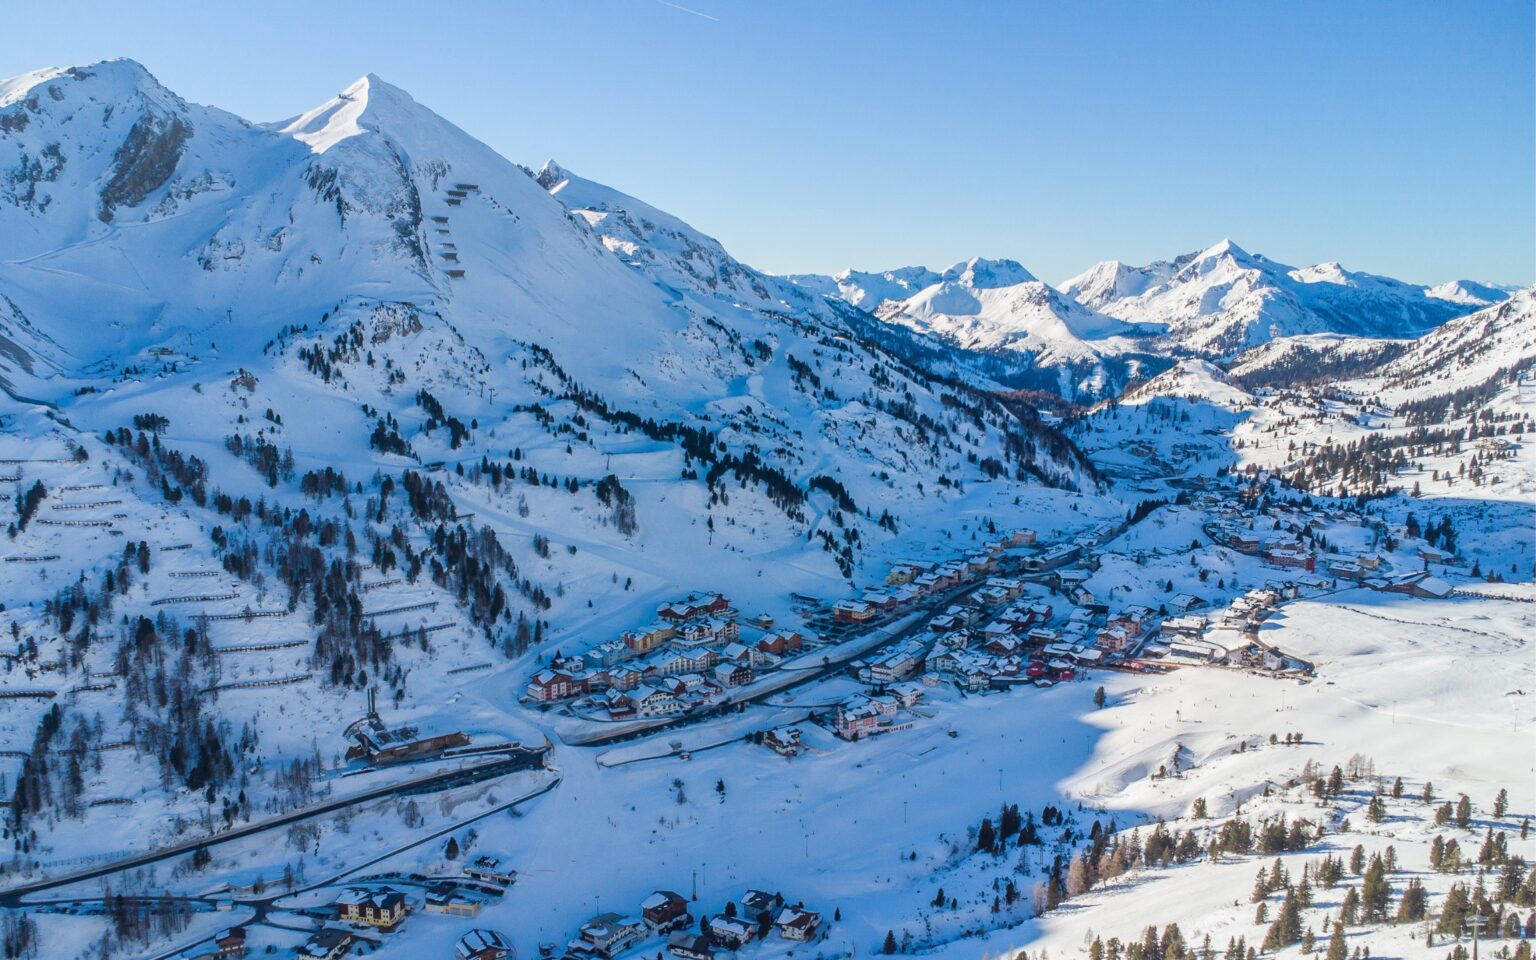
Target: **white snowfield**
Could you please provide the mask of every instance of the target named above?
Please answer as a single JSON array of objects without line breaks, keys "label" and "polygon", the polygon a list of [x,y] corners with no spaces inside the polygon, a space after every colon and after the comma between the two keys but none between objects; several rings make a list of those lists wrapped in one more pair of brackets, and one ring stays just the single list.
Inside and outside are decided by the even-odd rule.
[{"label": "white snowfield", "polygon": [[[1520,821],[1536,814],[1533,508],[1536,471],[1522,427],[1531,420],[1534,295],[1461,281],[1430,291],[1328,265],[1293,271],[1227,244],[1145,269],[1105,263],[1056,290],[1002,259],[829,278],[765,276],[674,216],[550,162],[537,171],[515,165],[372,74],[296,118],[261,125],[182,100],[129,60],[0,81],[0,511],[0,695],[0,794],[16,803],[0,891],[100,866],[107,873],[28,896],[41,957],[193,957],[239,926],[252,956],[294,956],[348,885],[402,890],[410,913],[395,931],[344,927],[380,958],[446,957],[471,930],[496,930],[526,959],[571,941],[594,916],[612,933],[659,889],[685,897],[692,929],[756,889],[820,914],[823,928],[806,944],[772,932],[737,949],[738,960],[867,956],[885,948],[931,956],[1088,956],[1090,943],[1176,922],[1189,943],[1263,940],[1247,891],[1272,856],[1203,856],[1211,832],[1233,816],[1308,818],[1326,827],[1320,842],[1284,858],[1293,877],[1323,855],[1396,848],[1395,893],[1417,877],[1438,911],[1492,828],[1515,855],[1536,859]],[[602,746],[566,742],[597,727],[573,698],[542,709],[524,695],[553,657],[600,649],[694,590],[727,594],[746,643],[782,628],[807,633],[811,649],[784,662],[816,679],[723,712]],[[908,678],[888,733],[850,742],[833,735],[835,706],[878,690],[816,660],[861,644],[861,627],[830,622],[833,602],[902,588],[899,575],[984,555],[1020,568],[991,588],[1044,613],[1053,677],[996,691],[934,668]],[[1451,392],[1475,401],[1435,427],[1488,413],[1500,429],[1475,480],[1456,475],[1468,450],[1417,453],[1391,476],[1392,497],[1304,496],[1276,482],[1315,446],[1411,433],[1410,412]],[[1201,832],[1192,862],[1131,871],[1037,916],[1036,891],[1100,829],[1144,837],[1157,821]],[[1066,395],[1119,396],[1055,427],[995,396],[989,365],[1011,352],[1046,371]],[[1209,618],[1229,664],[1180,661],[1159,631],[1187,601],[1185,623]],[[1348,941],[1381,957],[1427,956],[1422,923],[1351,926]],[[166,895],[175,906],[145,937],[101,915],[108,892]],[[1094,634],[1139,606],[1134,643],[1157,673],[1107,668]],[[1039,827],[1038,844],[977,852],[975,831],[1008,803]],[[360,732],[388,743],[449,736],[452,747],[391,766],[359,760]],[[291,814],[294,822],[123,871],[121,861]],[[1350,371],[1320,386],[1251,386],[1299,357]],[[547,767],[475,776],[512,744],[550,746]],[[480,855],[516,873],[504,896],[463,885]],[[1302,780],[1337,765],[1353,773],[1344,795],[1323,806]],[[1353,874],[1307,910],[1320,944]],[[1460,873],[1427,869],[1436,834],[1459,840]],[[929,616],[897,611],[887,629],[935,644]],[[1433,824],[1437,805],[1467,794],[1470,826]],[[1370,791],[1401,776],[1406,792],[1368,822]],[[622,960],[664,955],[667,939],[646,929]],[[1378,583],[1357,588],[1328,569],[1369,561]],[[1319,563],[1314,572],[1281,566],[1243,538]],[[1455,556],[1437,553],[1428,526],[1455,524]],[[752,739],[798,728],[792,758]],[[317,817],[304,811],[378,790],[385,795]],[[444,880],[479,912],[442,912]],[[345,645],[368,625],[387,656]],[[967,620],[969,585],[948,614]]]}]

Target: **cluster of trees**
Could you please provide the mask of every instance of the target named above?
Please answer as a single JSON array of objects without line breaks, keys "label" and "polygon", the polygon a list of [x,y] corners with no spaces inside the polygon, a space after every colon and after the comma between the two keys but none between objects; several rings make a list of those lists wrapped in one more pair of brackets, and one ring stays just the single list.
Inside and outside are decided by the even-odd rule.
[{"label": "cluster of trees", "polygon": [[469,428],[457,418],[446,413],[440,401],[425,389],[420,389],[415,400],[428,414],[428,418],[423,427],[423,431],[430,435],[439,425],[446,426],[450,433],[450,449],[459,449],[469,436],[471,428],[478,425],[473,420]]},{"label": "cluster of trees", "polygon": [[0,920],[0,956],[8,960],[28,960],[39,955],[41,944],[35,921],[25,914],[8,910]]},{"label": "cluster of trees", "polygon": [[172,503],[180,502],[184,492],[200,507],[207,504],[207,463],[196,456],[185,456],[176,450],[162,446],[158,433],[148,436],[142,431],[135,435],[125,427],[105,434],[104,439],[108,444],[118,447],[128,458],[143,469],[149,482],[159,486],[164,499]]},{"label": "cluster of trees", "polygon": [[41,481],[37,481],[16,499],[17,515],[16,523],[11,527],[10,533],[13,538],[19,530],[23,530],[34,516],[47,495],[46,488]]},{"label": "cluster of trees", "polygon": [[[339,364],[346,362],[355,362],[360,356],[365,340],[365,331],[361,321],[354,321],[346,330],[336,335],[328,347],[321,341],[311,346],[301,346],[296,353],[311,374],[318,376],[326,383],[331,383],[334,377],[338,379],[335,368]],[[341,197],[338,191],[338,204]],[[328,313],[322,320],[328,319]]]},{"label": "cluster of trees", "polygon": [[[335,495],[345,496],[349,491],[349,484],[343,472],[327,465],[322,471],[306,471],[300,479],[300,490],[307,496],[322,499]],[[361,493],[361,485],[356,489]]]},{"label": "cluster of trees", "polygon": [[396,454],[416,460],[416,456],[408,441],[401,435],[398,421],[391,413],[385,412],[375,419],[373,428],[369,435],[369,446],[383,453]]},{"label": "cluster of trees", "polygon": [[281,450],[259,431],[254,438],[239,434],[232,434],[225,438],[225,447],[233,455],[242,459],[262,476],[269,487],[276,487],[280,481],[287,482],[293,478],[295,466],[291,449]]},{"label": "cluster of trees", "polygon": [[620,533],[626,537],[631,536],[638,530],[634,498],[622,485],[616,476],[609,474],[596,484],[595,493],[600,503],[611,510],[613,522]]},{"label": "cluster of trees", "polygon": [[[157,618],[125,618],[114,657],[114,672],[124,682],[123,721],[136,752],[158,764],[162,786],[206,792],[209,804],[237,773],[236,752],[228,745],[229,729],[205,711],[203,693],[216,677],[216,659],[203,631],[182,627],[163,614]],[[41,719],[11,795],[8,823],[18,853],[26,852],[29,819],[39,816],[81,817],[86,773],[100,770],[101,717],[87,718],[68,712],[55,702]],[[71,619],[67,611],[83,607],[88,615],[106,608],[110,585],[98,594],[78,584],[50,603],[49,610],[62,627]],[[70,640],[75,662],[81,662],[95,639],[90,621]],[[138,553],[130,544],[124,554]],[[106,580],[116,579],[110,570]]]},{"label": "cluster of trees", "polygon": [[1452,520],[1449,514],[1443,516],[1438,524],[1432,522],[1423,527],[1418,519],[1411,511],[1405,520],[1405,529],[1408,536],[1414,538],[1422,537],[1428,543],[1451,553],[1455,552],[1457,539]]},{"label": "cluster of trees", "polygon": [[1299,387],[1333,383],[1361,376],[1402,355],[1407,349],[1407,341],[1379,341],[1367,347],[1353,347],[1348,351],[1309,348],[1301,344],[1295,344],[1282,356],[1270,360],[1262,366],[1231,377],[1232,381],[1251,391],[1269,387]]},{"label": "cluster of trees", "polygon": [[825,475],[817,475],[808,482],[808,489],[812,491],[820,490],[829,494],[834,500],[840,510],[851,513],[857,513],[857,507],[851,496],[841,482],[835,478]]},{"label": "cluster of trees", "polygon": [[1499,369],[1482,382],[1430,397],[1406,401],[1398,406],[1397,413],[1411,425],[1445,423],[1473,413],[1495,398],[1503,388],[1518,381],[1519,377],[1536,366],[1536,359],[1528,358],[1516,364]]},{"label": "cluster of trees", "polygon": [[193,910],[187,899],[168,895],[161,897],[144,897],[109,894],[104,903],[106,915],[110,922],[112,934],[119,943],[127,945],[140,945],[173,937],[185,930],[191,922]]},{"label": "cluster of trees", "polygon": [[1342,495],[1371,494],[1390,491],[1394,475],[1415,465],[1415,458],[1431,455],[1454,455],[1460,452],[1464,434],[1462,430],[1437,429],[1420,426],[1403,433],[1372,432],[1348,443],[1304,444],[1286,476],[1287,482],[1296,489],[1309,492],[1324,492],[1335,485]]}]

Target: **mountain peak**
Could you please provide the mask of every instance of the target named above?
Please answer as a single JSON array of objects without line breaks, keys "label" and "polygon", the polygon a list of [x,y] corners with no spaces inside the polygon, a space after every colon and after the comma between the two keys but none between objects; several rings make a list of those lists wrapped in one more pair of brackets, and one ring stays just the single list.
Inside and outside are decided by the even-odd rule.
[{"label": "mountain peak", "polygon": [[[55,81],[88,83],[90,91],[87,95],[99,100],[119,100],[134,96],[171,108],[180,104],[182,100],[166,88],[139,62],[125,57],[76,66],[43,68],[0,81],[0,109],[27,99],[36,90]],[[65,89],[62,85],[55,88],[54,99],[59,99]]]},{"label": "mountain peak", "polygon": [[1203,260],[1228,257],[1238,261],[1249,261],[1254,259],[1253,255],[1245,250],[1228,238],[1224,238],[1196,256],[1195,260]]},{"label": "mountain peak", "polygon": [[995,289],[1033,282],[1037,279],[1018,262],[1007,259],[990,259],[975,257],[954,265],[943,273],[944,281],[956,281],[977,289]]},{"label": "mountain peak", "polygon": [[544,163],[535,174],[535,181],[546,190],[552,190],[561,183],[569,180],[570,175],[558,162],[551,158]]},{"label": "mountain peak", "polygon": [[306,113],[277,125],[279,130],[305,143],[316,153],[323,153],[346,139],[368,132],[378,132],[385,121],[420,109],[413,98],[405,91],[385,81],[376,74],[370,73],[347,86],[335,97]]}]

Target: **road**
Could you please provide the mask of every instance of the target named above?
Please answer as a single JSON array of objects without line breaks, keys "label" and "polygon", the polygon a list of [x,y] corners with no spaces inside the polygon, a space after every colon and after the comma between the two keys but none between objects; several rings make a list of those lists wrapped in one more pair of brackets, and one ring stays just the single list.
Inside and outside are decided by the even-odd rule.
[{"label": "road", "polygon": [[250,836],[375,800],[439,791],[499,777],[514,772],[540,766],[547,748],[537,750],[523,749],[519,754],[489,763],[431,774],[375,788],[292,811],[286,814],[244,825],[210,837],[201,837],[125,859],[113,861],[72,873],[10,887],[0,891],[0,907],[11,908],[22,905],[22,897],[160,862],[190,853],[200,847],[209,847]]}]

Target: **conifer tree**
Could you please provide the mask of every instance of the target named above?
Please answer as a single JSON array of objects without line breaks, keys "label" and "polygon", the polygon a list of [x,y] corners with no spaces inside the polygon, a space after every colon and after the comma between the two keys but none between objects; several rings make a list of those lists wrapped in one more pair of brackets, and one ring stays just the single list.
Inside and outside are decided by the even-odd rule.
[{"label": "conifer tree", "polygon": [[1324,960],[1348,960],[1348,948],[1344,936],[1344,925],[1341,921],[1334,924]]}]

